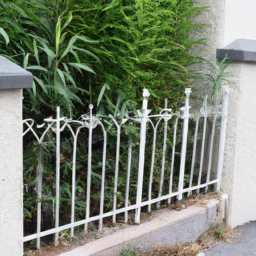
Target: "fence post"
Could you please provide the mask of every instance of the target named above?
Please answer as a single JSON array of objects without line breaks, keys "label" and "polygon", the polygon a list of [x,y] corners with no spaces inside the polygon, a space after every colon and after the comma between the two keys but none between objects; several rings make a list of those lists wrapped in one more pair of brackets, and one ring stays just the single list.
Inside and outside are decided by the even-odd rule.
[{"label": "fence post", "polygon": [[225,149],[226,130],[227,124],[228,111],[229,93],[230,90],[228,86],[223,86],[223,96],[222,109],[221,128],[220,135],[219,152],[218,157],[217,176],[217,181],[218,179],[216,190],[219,191],[220,189],[221,182],[222,176],[223,165]]},{"label": "fence post", "polygon": [[[87,185],[86,204],[86,219],[88,219],[90,215],[90,202],[91,184],[91,170],[92,152],[92,135],[93,123],[93,119],[92,112],[93,106],[91,103],[89,106],[90,111],[89,122],[89,129],[88,148],[88,158],[87,177]],[[88,223],[86,223],[84,227],[84,232],[87,233],[88,231]]]},{"label": "fence post", "polygon": [[181,108],[184,112],[182,119],[184,119],[183,127],[182,144],[181,156],[180,169],[179,181],[178,190],[179,191],[178,200],[181,200],[182,198],[182,193],[184,180],[185,164],[186,157],[187,139],[188,131],[189,113],[189,107],[190,109],[189,102],[189,97],[191,93],[191,89],[190,88],[186,88],[185,91],[186,98],[185,99],[185,107]]},{"label": "fence post", "polygon": [[144,168],[145,153],[146,133],[146,127],[148,115],[147,104],[148,106],[148,98],[150,94],[147,89],[143,89],[143,103],[141,117],[140,139],[139,163],[138,173],[137,192],[136,201],[136,205],[139,207],[136,209],[135,216],[135,223],[139,224],[140,222],[140,213],[141,209],[140,206],[142,199],[143,180]]},{"label": "fence post", "polygon": [[32,88],[33,77],[31,73],[28,72],[12,62],[1,56],[0,57],[0,139],[1,143],[0,150],[0,161],[1,165],[0,172],[0,196],[1,200],[0,213],[0,220],[1,224],[0,231],[0,255],[18,256],[23,255],[23,171],[23,162],[22,129],[22,98],[23,88]]}]

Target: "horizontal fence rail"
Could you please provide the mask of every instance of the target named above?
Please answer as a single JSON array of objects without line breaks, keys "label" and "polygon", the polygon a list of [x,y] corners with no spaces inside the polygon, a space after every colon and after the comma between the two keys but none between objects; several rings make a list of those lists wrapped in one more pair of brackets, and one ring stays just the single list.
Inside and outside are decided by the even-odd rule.
[{"label": "horizontal fence rail", "polygon": [[[185,106],[175,113],[171,109],[165,108],[161,110],[159,114],[151,115],[148,109],[148,99],[150,95],[147,89],[143,89],[143,96],[142,111],[137,111],[133,117],[126,115],[121,121],[111,115],[108,117],[97,114],[93,116],[93,105],[89,105],[89,113],[82,116],[78,121],[59,116],[61,108],[57,107],[56,119],[51,117],[44,120],[44,124],[34,128],[34,122],[31,118],[24,120],[24,137],[31,133],[38,143],[38,161],[36,173],[37,177],[36,181],[37,205],[36,209],[37,225],[35,234],[25,236],[23,240],[25,242],[35,239],[37,240],[36,246],[40,250],[40,238],[54,233],[55,246],[58,246],[59,234],[62,230],[70,229],[71,237],[75,236],[74,228],[84,224],[84,232],[88,232],[88,223],[98,220],[98,230],[102,231],[104,218],[112,217],[112,222],[117,223],[116,215],[124,213],[124,222],[128,223],[129,211],[135,210],[134,223],[141,223],[141,209],[146,206],[149,213],[155,203],[155,208],[160,208],[162,201],[166,200],[169,205],[175,197],[180,200],[202,189],[207,192],[210,186],[219,188],[221,177],[225,139],[228,93],[228,89],[224,89],[225,91],[223,99],[222,118],[220,129],[220,137],[218,154],[218,163],[215,178],[212,172],[212,166],[214,150],[216,142],[216,126],[221,115],[216,105],[213,109],[207,105],[207,96],[204,100],[200,114],[190,114],[189,98],[191,93],[190,89],[185,89]],[[55,193],[52,200],[55,227],[41,232],[42,214],[42,202],[45,198],[42,193],[44,165],[42,154],[43,147],[49,133],[53,133],[55,137],[56,162],[55,179]],[[62,171],[61,167],[62,163],[61,145],[67,132],[71,135],[73,142],[72,161],[71,166],[72,172],[70,214],[70,224],[60,225],[60,188]],[[76,217],[77,155],[79,136],[85,130],[88,137],[87,156],[86,193],[83,198],[86,204],[84,219],[76,221]],[[97,216],[91,216],[90,204],[93,199],[91,188],[92,184],[93,152],[93,131],[100,128],[102,135],[102,147],[99,151],[101,155],[101,170],[99,190],[99,211]],[[139,129],[139,142],[137,146],[133,144],[133,139],[129,137],[127,145],[127,165],[125,177],[124,202],[120,207],[118,203],[120,164],[120,157],[123,127],[130,123],[136,124]],[[108,140],[110,123],[115,132],[116,140],[114,165],[112,210],[107,210],[104,204],[106,199],[106,174],[108,158]],[[137,177],[137,184],[131,184],[132,169],[135,162],[134,151],[136,146],[138,150]],[[212,127],[207,150],[206,143],[207,121],[212,119]],[[129,194],[133,185],[136,189],[136,202],[131,204]],[[144,177],[145,163],[149,171],[149,177]],[[193,135],[192,142],[188,144],[188,132]],[[156,175],[156,162],[159,166],[159,176]],[[178,181],[174,176],[174,171],[178,169]],[[149,131],[152,136],[150,146],[148,135]],[[148,186],[145,191],[145,179],[148,179]],[[188,146],[191,150],[191,155],[187,155]],[[187,162],[191,163],[187,172],[186,166]],[[151,159],[146,160],[146,151]],[[178,136],[181,136],[179,145],[177,144]],[[199,162],[197,162],[198,151],[200,153]],[[157,145],[162,137],[161,146]],[[163,195],[164,187],[167,192]],[[207,162],[207,168],[203,167]],[[177,185],[173,186],[176,181]]]}]

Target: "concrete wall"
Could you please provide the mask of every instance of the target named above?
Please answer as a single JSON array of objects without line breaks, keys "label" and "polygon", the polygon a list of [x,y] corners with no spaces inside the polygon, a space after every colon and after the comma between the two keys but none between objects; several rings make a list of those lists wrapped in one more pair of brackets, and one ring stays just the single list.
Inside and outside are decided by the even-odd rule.
[{"label": "concrete wall", "polygon": [[[223,43],[224,20],[225,6],[225,0],[195,0],[194,2],[196,6],[210,6],[203,13],[196,18],[195,22],[199,24],[211,25],[210,26],[198,29],[194,31],[192,37],[196,40],[204,38],[207,39],[203,42],[208,45],[195,45],[192,50],[193,54],[200,56],[206,59],[212,63],[216,63],[216,49],[222,47]],[[203,98],[205,95],[210,93],[210,89],[203,80],[195,81],[195,88],[193,91],[197,90],[196,93],[199,98]],[[202,101],[198,100],[191,103],[193,107],[192,111],[198,109],[202,106]],[[202,71],[206,70],[206,66],[203,62],[196,67],[197,70]]]},{"label": "concrete wall", "polygon": [[0,90],[0,256],[19,256],[23,255],[23,192],[22,185],[23,181],[22,158],[22,89],[16,89],[12,90]]},{"label": "concrete wall", "polygon": [[254,94],[256,83],[256,64],[246,63],[238,65],[240,72],[237,72],[239,76],[237,83],[240,86],[241,94],[236,91],[231,92],[231,100],[229,108],[229,115],[227,131],[227,140],[225,152],[225,157],[223,179],[222,186],[223,190],[229,193],[231,199],[230,212],[230,217],[229,222],[232,227],[243,224],[249,221],[256,220],[256,201],[251,200],[256,194],[256,163],[255,159],[256,155],[256,107]]},{"label": "concrete wall", "polygon": [[235,2],[232,0],[222,0],[225,4],[225,10],[224,29],[223,46],[224,46],[239,38],[252,39],[256,39],[256,34],[254,31],[256,20],[255,10],[256,10],[256,0],[235,0]]},{"label": "concrete wall", "polygon": [[[223,206],[224,202],[222,200],[218,206],[218,199],[209,199],[206,205],[194,205],[180,211],[174,211],[167,208],[163,208],[153,212],[151,220],[139,225],[127,226],[125,228],[117,230],[111,234],[81,246],[69,252],[64,252],[58,256],[76,256],[80,255],[87,256],[119,256],[121,249],[126,248],[129,244],[138,249],[142,249],[144,251],[150,251],[154,248],[170,247],[176,244],[195,241],[198,237],[202,235],[217,218],[222,218],[225,214],[225,210]],[[103,235],[104,233],[104,227],[103,229]]]},{"label": "concrete wall", "polygon": [[[256,63],[245,63],[233,62],[228,70],[233,73],[231,78],[237,87],[241,89],[241,93],[235,88],[231,86],[230,95],[228,122],[222,182],[221,188],[224,192],[229,194],[229,224],[233,227],[252,220],[256,220],[256,203],[252,199],[256,193],[256,128],[256,112],[255,95],[254,97],[256,82]],[[256,39],[256,34],[253,29],[256,24],[256,17],[255,13],[256,7],[256,0],[235,0],[214,0],[204,1],[200,0],[194,2],[198,5],[204,6],[208,5],[212,7],[197,19],[200,22],[205,23],[209,21],[213,27],[203,29],[203,33],[208,39],[209,48],[200,47],[197,51],[200,51],[201,56],[215,63],[216,49],[224,47],[239,38],[250,39]],[[199,85],[200,91],[205,92],[205,88],[201,89],[202,85]],[[204,66],[198,68],[203,71]]]},{"label": "concrete wall", "polygon": [[[255,116],[256,108],[254,92],[256,84],[256,64],[250,63],[233,63],[230,68],[236,86],[240,88],[241,94],[237,89],[231,88],[226,144],[222,186],[223,191],[228,192],[230,197],[229,224],[233,227],[240,225],[252,220],[256,220],[256,202],[252,202],[251,198],[256,192],[256,164],[255,160],[256,152],[256,114]],[[256,16],[254,11],[256,8],[256,2],[253,0],[242,1],[244,0],[236,0],[235,5],[233,0],[225,0],[225,6],[224,33],[222,47],[239,38],[250,39],[256,39],[256,34],[252,29],[256,24]]]}]

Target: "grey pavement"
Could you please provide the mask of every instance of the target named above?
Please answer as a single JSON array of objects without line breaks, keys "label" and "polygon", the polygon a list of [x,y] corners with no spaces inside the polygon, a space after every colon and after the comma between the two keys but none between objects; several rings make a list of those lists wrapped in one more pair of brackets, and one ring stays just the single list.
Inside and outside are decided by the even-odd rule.
[{"label": "grey pavement", "polygon": [[205,253],[205,256],[252,256],[256,255],[256,222],[251,222],[237,228],[241,230],[240,235],[233,239],[233,242],[229,244],[227,243],[221,243],[217,245]]}]

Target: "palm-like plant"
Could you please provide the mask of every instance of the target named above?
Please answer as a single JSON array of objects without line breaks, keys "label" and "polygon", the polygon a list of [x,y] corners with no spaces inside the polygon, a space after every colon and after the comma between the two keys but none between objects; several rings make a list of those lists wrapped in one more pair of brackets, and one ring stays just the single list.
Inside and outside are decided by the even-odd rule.
[{"label": "palm-like plant", "polygon": [[230,71],[226,71],[229,66],[231,62],[231,59],[230,61],[226,55],[223,60],[219,61],[217,61],[216,65],[213,64],[207,61],[206,62],[206,66],[207,64],[206,70],[203,72],[194,72],[197,74],[202,77],[209,86],[210,86],[211,90],[211,98],[210,96],[211,103],[217,105],[218,103],[218,94],[221,89],[222,89],[223,85],[229,85],[233,86],[239,90],[240,92],[240,90],[230,78],[232,77],[232,73]]}]

